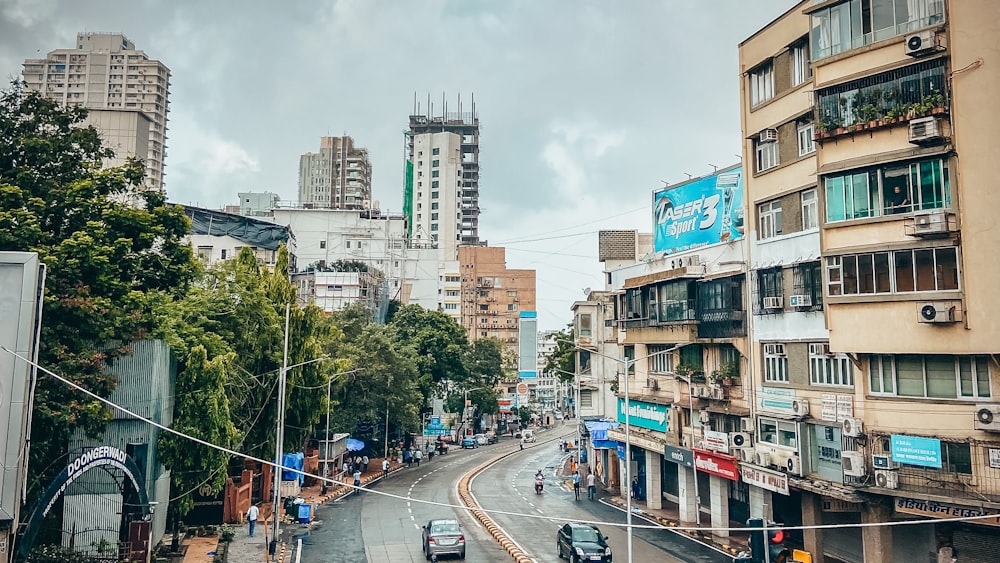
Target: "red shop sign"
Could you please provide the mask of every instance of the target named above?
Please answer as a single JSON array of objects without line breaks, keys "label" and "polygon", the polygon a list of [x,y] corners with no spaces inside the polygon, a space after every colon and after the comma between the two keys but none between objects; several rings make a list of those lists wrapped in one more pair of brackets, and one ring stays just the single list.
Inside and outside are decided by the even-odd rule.
[{"label": "red shop sign", "polygon": [[698,449],[694,449],[695,463],[697,470],[734,481],[739,481],[739,474],[735,457],[720,454]]}]

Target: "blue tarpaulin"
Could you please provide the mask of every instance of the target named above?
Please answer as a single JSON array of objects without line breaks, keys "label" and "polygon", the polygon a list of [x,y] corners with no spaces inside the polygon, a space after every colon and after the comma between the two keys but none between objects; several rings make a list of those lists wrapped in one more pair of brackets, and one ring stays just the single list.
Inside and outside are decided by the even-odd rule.
[{"label": "blue tarpaulin", "polygon": [[618,442],[614,440],[596,440],[595,438],[592,442],[594,449],[616,449]]},{"label": "blue tarpaulin", "polygon": [[619,427],[618,422],[600,421],[586,421],[585,424],[587,429],[590,433],[591,440],[595,443],[599,441],[607,441],[607,430],[611,429],[615,429]]},{"label": "blue tarpaulin", "polygon": [[[294,453],[283,453],[281,465],[284,467],[296,469],[302,471],[304,466],[304,455],[301,451]],[[286,481],[299,480],[301,484],[304,477],[300,472],[283,469],[282,472],[282,480]]]},{"label": "blue tarpaulin", "polygon": [[351,438],[347,438],[346,445],[348,451],[359,451],[365,448],[365,444],[363,441]]}]

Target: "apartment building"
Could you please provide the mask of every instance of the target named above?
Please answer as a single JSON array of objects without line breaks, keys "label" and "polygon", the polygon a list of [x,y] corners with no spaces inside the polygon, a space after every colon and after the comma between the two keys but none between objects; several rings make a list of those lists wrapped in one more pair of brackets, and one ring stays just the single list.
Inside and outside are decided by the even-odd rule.
[{"label": "apartment building", "polygon": [[521,366],[535,366],[537,350],[532,346],[530,361],[522,358],[519,343],[519,331],[521,312],[536,312],[536,297],[535,270],[508,269],[505,260],[505,249],[501,247],[461,246],[458,250],[458,259],[461,276],[461,325],[466,329],[470,340],[489,337],[502,339],[518,360],[517,364],[509,367],[523,371]]},{"label": "apartment building", "polygon": [[423,109],[415,100],[413,111],[409,118],[409,129],[406,133],[406,148],[404,213],[410,217],[412,239],[417,240],[432,240],[450,249],[459,245],[474,245],[485,244],[479,237],[479,141],[480,127],[473,97],[470,112],[463,111],[462,100],[458,97],[458,112],[449,112],[447,102],[443,99],[440,113],[436,114],[429,97]]},{"label": "apartment building", "polygon": [[[661,508],[665,502],[676,504],[683,521],[700,523],[702,512],[714,528],[727,528],[731,522],[743,523],[748,516],[749,492],[739,476],[735,451],[746,437],[749,393],[743,374],[747,372],[747,322],[742,169],[737,165],[653,193],[653,249],[633,263],[606,270],[614,297],[613,320],[622,355],[612,360],[623,374],[618,383],[617,421],[630,425],[628,469],[639,479],[639,501],[651,508]],[[626,444],[624,428],[607,430],[607,439]],[[621,265],[624,253],[610,250],[601,256]],[[622,464],[622,494],[629,494],[626,464]],[[607,236],[609,246],[622,236]],[[729,533],[719,530],[712,533],[724,538]],[[730,439],[741,434],[735,445]]]},{"label": "apartment building", "polygon": [[301,154],[299,168],[298,196],[300,205],[311,208],[363,210],[372,208],[372,169],[367,149],[355,145],[354,139],[347,135],[339,137],[321,137],[319,152]]},{"label": "apartment building", "polygon": [[40,93],[66,106],[82,106],[92,111],[87,123],[99,129],[105,145],[115,150],[117,156],[106,165],[122,164],[128,156],[138,158],[146,164],[145,186],[163,192],[170,71],[162,62],[150,58],[123,34],[82,32],[77,34],[75,47],[50,51],[44,59],[25,59],[22,76],[28,90]]},{"label": "apartment building", "polygon": [[[991,95],[1000,85],[995,38],[1000,30],[1000,6],[988,1],[892,0],[803,1],[740,44],[741,104],[747,195],[752,343],[748,350],[753,376],[753,445],[741,450],[741,477],[750,484],[751,513],[794,525],[843,525],[835,528],[805,530],[800,541],[815,561],[877,562],[938,560],[956,553],[959,561],[992,561],[999,546],[995,531],[1000,513],[1000,422],[1000,407],[992,392],[1000,364],[1000,304],[990,286],[1000,270],[991,242],[999,232],[992,210],[1000,201],[989,177],[990,133],[998,126]],[[855,524],[890,523],[925,518],[925,525],[851,527]],[[950,523],[940,519],[978,516],[986,519]]]},{"label": "apartment building", "polygon": [[239,254],[243,247],[250,247],[260,264],[272,269],[276,262],[280,245],[284,244],[288,250],[290,271],[297,271],[297,246],[294,232],[286,226],[280,226],[268,221],[207,209],[190,206],[184,206],[185,213],[191,222],[191,232],[187,237],[198,259],[207,265],[234,258]]}]

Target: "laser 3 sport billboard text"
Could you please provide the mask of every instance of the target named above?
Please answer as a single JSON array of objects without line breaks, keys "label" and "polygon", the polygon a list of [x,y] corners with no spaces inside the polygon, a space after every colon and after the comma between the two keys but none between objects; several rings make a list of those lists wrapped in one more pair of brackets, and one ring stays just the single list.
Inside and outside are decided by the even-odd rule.
[{"label": "laser 3 sport billboard text", "polygon": [[742,167],[734,166],[708,176],[690,181],[679,185],[658,190],[653,193],[654,252],[676,253],[709,245],[737,240],[744,236],[743,189]]}]

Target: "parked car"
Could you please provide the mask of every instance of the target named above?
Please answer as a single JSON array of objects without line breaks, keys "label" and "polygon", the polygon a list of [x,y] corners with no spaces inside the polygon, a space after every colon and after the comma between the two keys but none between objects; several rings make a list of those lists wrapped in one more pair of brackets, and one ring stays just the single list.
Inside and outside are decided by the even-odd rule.
[{"label": "parked car", "polygon": [[524,430],[523,435],[524,441],[527,443],[532,443],[536,441],[536,437],[531,429],[526,429],[528,430]]},{"label": "parked car", "polygon": [[557,531],[557,546],[559,559],[565,558],[574,563],[579,563],[585,561],[596,561],[604,563],[612,563],[612,552],[610,547],[607,543],[607,539],[595,525],[578,523],[567,523]]},{"label": "parked car", "polygon": [[478,445],[483,446],[489,445],[490,443],[486,435],[484,434],[477,434],[473,436],[476,440],[478,444]]},{"label": "parked car", "polygon": [[470,448],[472,449],[480,447],[478,441],[472,436],[466,436],[462,438],[461,445],[462,449]]},{"label": "parked car", "polygon": [[456,555],[461,559],[465,560],[466,550],[465,539],[458,521],[454,519],[433,519],[422,527],[422,546],[425,558],[429,560],[434,555]]},{"label": "parked car", "polygon": [[494,444],[498,443],[498,437],[496,433],[492,432],[489,432],[485,434],[485,435],[487,439],[487,443],[490,444]]}]

